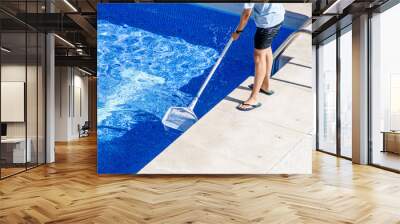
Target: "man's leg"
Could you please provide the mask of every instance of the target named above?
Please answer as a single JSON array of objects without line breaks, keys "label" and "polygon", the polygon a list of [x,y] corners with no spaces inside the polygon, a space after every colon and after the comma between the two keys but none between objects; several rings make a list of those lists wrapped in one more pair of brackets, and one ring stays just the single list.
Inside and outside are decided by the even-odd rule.
[{"label": "man's leg", "polygon": [[273,55],[271,47],[268,48],[264,50],[268,51],[266,53],[266,75],[263,81],[261,88],[262,89],[265,91],[270,91],[269,87],[269,82],[272,70],[273,60]]},{"label": "man's leg", "polygon": [[[254,54],[255,72],[254,85],[250,96],[249,99],[244,102],[244,104],[250,104],[252,105],[257,103],[257,96],[264,81],[267,73],[267,57],[268,49],[254,49]],[[242,105],[239,107],[243,108],[247,108],[250,106]]]}]

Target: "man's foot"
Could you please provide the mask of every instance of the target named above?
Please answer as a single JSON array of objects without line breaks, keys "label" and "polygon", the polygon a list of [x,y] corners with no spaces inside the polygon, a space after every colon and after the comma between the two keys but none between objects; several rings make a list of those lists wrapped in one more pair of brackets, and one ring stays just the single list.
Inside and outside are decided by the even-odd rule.
[{"label": "man's foot", "polygon": [[[266,90],[261,87],[260,90],[260,92],[270,96],[271,95],[275,94],[274,93],[274,91],[272,90]],[[251,89],[253,89],[253,86],[255,85],[251,84],[247,86]]]},{"label": "man's foot", "polygon": [[255,99],[250,98],[250,99],[247,100],[242,103],[238,106],[237,107],[238,110],[244,111],[248,111],[252,110],[261,106],[262,104],[258,102],[258,104]]}]

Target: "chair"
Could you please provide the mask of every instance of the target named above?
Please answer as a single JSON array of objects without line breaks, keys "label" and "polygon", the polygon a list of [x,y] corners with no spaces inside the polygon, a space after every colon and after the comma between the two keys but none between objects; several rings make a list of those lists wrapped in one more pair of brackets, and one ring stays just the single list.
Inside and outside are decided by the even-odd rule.
[{"label": "chair", "polygon": [[79,138],[84,137],[90,136],[89,135],[90,124],[89,121],[85,121],[85,122],[80,128],[80,125],[78,125],[79,137]]}]

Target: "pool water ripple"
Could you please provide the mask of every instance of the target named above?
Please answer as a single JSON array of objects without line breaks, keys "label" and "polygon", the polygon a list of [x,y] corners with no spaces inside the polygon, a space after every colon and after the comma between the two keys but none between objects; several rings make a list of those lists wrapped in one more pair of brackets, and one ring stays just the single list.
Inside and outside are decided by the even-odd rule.
[{"label": "pool water ripple", "polygon": [[[143,117],[137,115],[144,111],[151,114],[160,119],[170,106],[187,106],[193,98],[192,94],[181,91],[180,88],[188,83],[193,78],[203,75],[204,71],[212,66],[215,62],[219,54],[214,48],[191,44],[182,39],[175,37],[166,37],[137,28],[126,25],[118,25],[99,19],[98,26],[99,33],[98,38],[98,64],[100,81],[98,95],[98,117],[99,133],[103,140],[109,140],[122,136]],[[109,128],[113,126],[118,126],[118,128]]]}]

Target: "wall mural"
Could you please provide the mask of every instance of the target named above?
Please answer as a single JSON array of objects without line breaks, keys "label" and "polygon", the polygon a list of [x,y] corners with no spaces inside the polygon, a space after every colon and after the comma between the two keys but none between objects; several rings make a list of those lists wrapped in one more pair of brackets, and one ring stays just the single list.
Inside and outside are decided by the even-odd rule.
[{"label": "wall mural", "polygon": [[[222,5],[216,8],[203,4],[157,4],[153,3],[139,4],[127,3],[123,4],[98,4],[98,174],[134,174],[138,173],[183,134],[191,124],[181,128],[166,124],[170,107],[189,107],[221,53],[239,21],[242,4],[231,4],[227,7]],[[255,30],[255,25],[251,20],[241,38],[233,43],[194,107],[193,114],[200,119],[254,72],[253,57],[253,37]],[[274,49],[294,31],[293,27],[283,26],[273,44]],[[174,110],[170,122],[181,122],[182,116],[191,116]],[[172,170],[171,173],[179,173]]]}]

